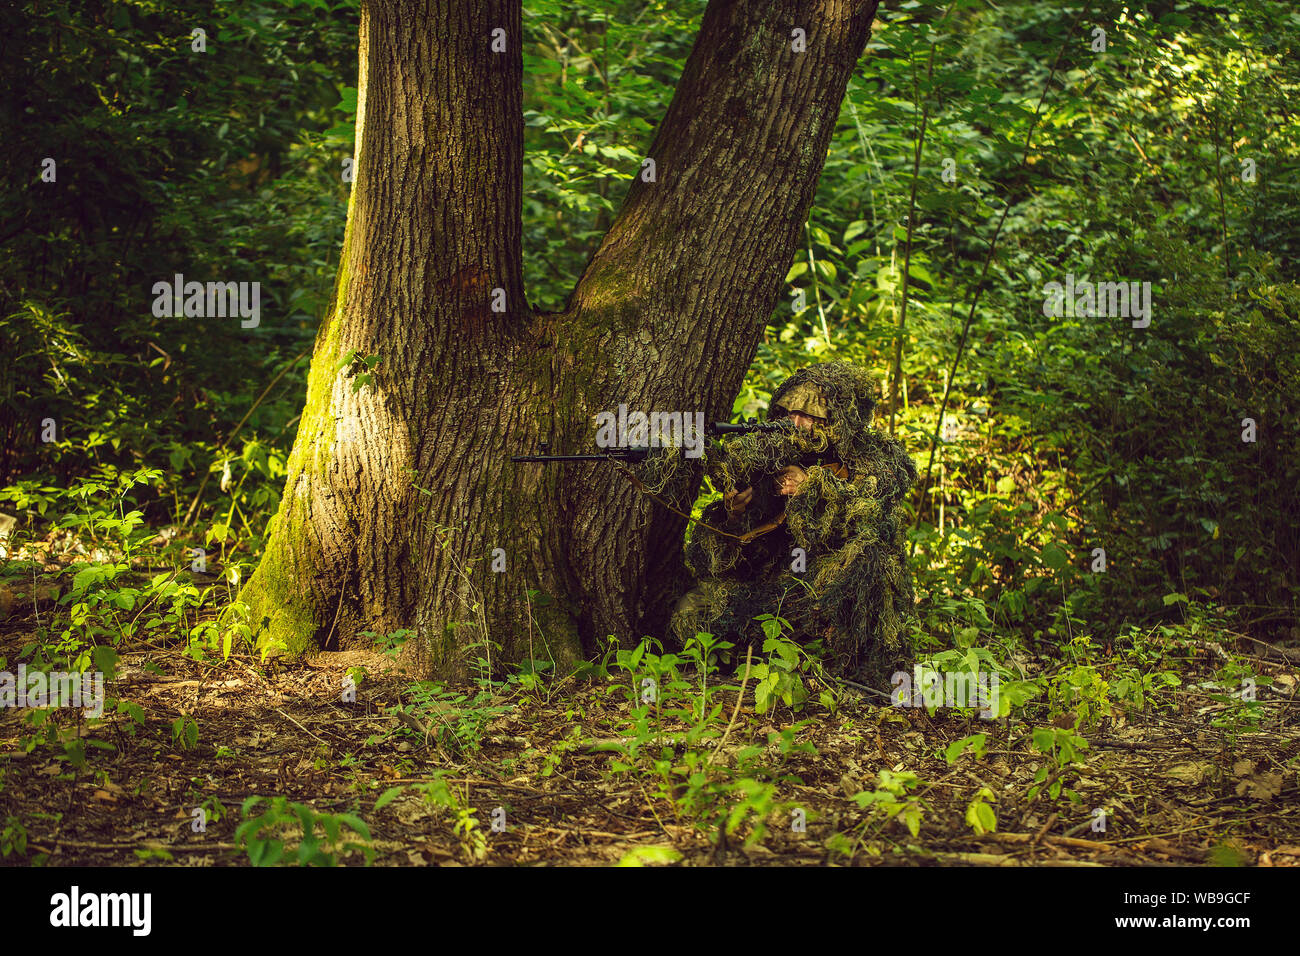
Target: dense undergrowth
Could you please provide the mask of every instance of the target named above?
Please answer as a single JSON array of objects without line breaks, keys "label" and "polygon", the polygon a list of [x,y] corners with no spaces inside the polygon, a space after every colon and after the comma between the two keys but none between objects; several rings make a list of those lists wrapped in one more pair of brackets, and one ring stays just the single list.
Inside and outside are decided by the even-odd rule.
[{"label": "dense undergrowth", "polygon": [[[1000,678],[997,721],[959,707],[941,749],[949,765],[998,741],[1039,757],[1032,797],[1087,810],[1074,784],[1095,756],[1087,737],[1137,715],[1181,714],[1190,687],[1212,700],[1214,725],[1226,735],[1272,734],[1294,780],[1294,738],[1270,709],[1271,653],[1300,641],[1300,405],[1299,140],[1293,115],[1300,16],[1287,4],[972,4],[883,4],[868,56],[851,83],[800,254],[734,411],[754,415],[795,367],[827,359],[858,361],[881,376],[880,427],[903,437],[925,477],[908,508],[918,604],[912,637],[921,666]],[[277,506],[315,330],[330,295],[349,187],[338,171],[351,146],[356,8],[351,3],[229,4],[209,29],[233,54],[178,67],[189,15],[178,5],[124,8],[47,4],[24,33],[28,56],[4,63],[22,102],[81,102],[55,119],[34,122],[17,108],[2,119],[7,163],[79,143],[78,161],[104,172],[104,190],[62,189],[52,204],[32,184],[7,206],[0,276],[0,488],[2,669],[106,673],[111,683],[101,719],[38,707],[6,717],[10,753],[0,781],[6,859],[41,859],[26,837],[41,826],[13,801],[29,755],[48,755],[70,780],[112,778],[115,755],[133,748],[192,752],[210,731],[181,710],[159,727],[113,678],[121,667],[260,668],[240,626],[218,627],[216,610],[237,603]],[[602,754],[602,772],[719,845],[754,845],[805,808],[791,795],[813,722],[838,720],[860,691],[829,679],[773,618],[764,651],[746,664],[704,634],[685,649],[615,648],[573,679],[540,662],[488,667],[467,687],[404,683],[384,747],[409,734],[446,766],[387,788],[368,777],[337,815],[286,798],[242,805],[235,841],[251,863],[363,861],[372,855],[365,816],[416,797],[448,821],[467,861],[486,859],[493,822],[456,779],[488,765],[481,748],[508,711],[565,712],[578,686],[620,704],[612,724],[577,729],[513,769],[545,779],[575,754]],[[559,309],[612,216],[688,51],[699,4],[625,2],[615,12],[547,1],[527,3],[525,264],[536,307]],[[261,276],[271,318],[257,336],[150,315],[151,279],[200,268],[208,276]],[[845,798],[861,813],[826,837],[833,854],[882,853],[881,833],[921,833],[931,806],[926,779],[897,764]],[[1150,282],[1149,320],[1095,304],[1051,315],[1049,283]],[[1000,795],[970,786],[959,825],[976,835],[996,829]],[[676,849],[639,849],[641,863],[673,858]],[[380,650],[400,646],[401,634],[374,636]]]}]

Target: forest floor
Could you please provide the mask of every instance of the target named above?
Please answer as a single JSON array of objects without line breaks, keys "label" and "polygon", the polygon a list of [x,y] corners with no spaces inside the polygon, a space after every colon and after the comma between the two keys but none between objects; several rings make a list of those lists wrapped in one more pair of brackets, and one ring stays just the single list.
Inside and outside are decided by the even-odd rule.
[{"label": "forest floor", "polygon": [[[489,700],[471,683],[412,708],[412,684],[380,653],[338,652],[290,663],[245,657],[198,661],[176,650],[124,651],[107,695],[139,706],[91,724],[76,710],[50,711],[62,739],[33,745],[30,716],[15,707],[0,711],[0,802],[6,864],[240,866],[282,845],[287,859],[305,842],[343,863],[364,863],[363,844],[377,865],[609,865],[623,860],[742,865],[1300,865],[1300,706],[1297,663],[1268,648],[1251,647],[1262,686],[1247,715],[1207,689],[1230,638],[1185,647],[1180,686],[1169,690],[1160,709],[1114,709],[1083,737],[1075,762],[1035,748],[1033,723],[887,706],[844,689],[829,710],[813,695],[804,710],[755,713],[752,686],[738,710],[735,691],[719,687],[710,705],[729,732],[677,749],[656,769],[653,741],[628,751],[637,695],[608,678],[497,687],[505,693]],[[13,663],[32,634],[30,614],[0,621],[0,653]],[[303,805],[315,837],[303,841],[302,811],[263,802],[241,816],[241,805],[255,795]],[[364,819],[370,838],[345,847],[349,817]],[[357,666],[366,669],[351,703],[339,692]],[[944,755],[954,740],[987,734],[960,754]],[[333,844],[316,829],[330,821],[343,829]],[[256,828],[238,837],[239,823],[267,813]],[[673,741],[671,720],[655,727]],[[1107,808],[1103,831],[1093,809]]]}]

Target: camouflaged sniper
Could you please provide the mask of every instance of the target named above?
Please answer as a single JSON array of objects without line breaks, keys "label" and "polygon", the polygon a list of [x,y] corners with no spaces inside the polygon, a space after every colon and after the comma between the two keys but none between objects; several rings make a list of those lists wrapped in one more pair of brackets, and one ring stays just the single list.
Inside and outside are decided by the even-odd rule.
[{"label": "camouflaged sniper", "polygon": [[[676,637],[683,641],[701,630],[761,648],[763,635],[754,617],[767,612],[789,619],[800,641],[822,641],[830,668],[840,674],[875,679],[907,655],[905,627],[913,599],[904,550],[904,527],[896,506],[916,480],[916,469],[900,443],[871,429],[874,384],[866,370],[845,363],[827,363],[800,369],[774,393],[767,416],[774,421],[795,410],[826,420],[807,431],[792,426],[775,433],[752,433],[709,447],[704,467],[717,489],[753,483],[754,499],[742,514],[730,519],[721,500],[711,504],[691,530],[685,558],[698,583],[677,605],[670,625]],[[685,470],[678,450],[669,450],[641,466],[641,479],[656,492],[671,492]],[[776,495],[774,477],[788,464],[803,464],[807,475],[795,496]],[[779,517],[784,505],[784,521],[746,542],[738,539]],[[794,548],[805,550],[805,571],[793,572]],[[841,462],[847,469],[848,479],[837,477],[833,470]]]}]

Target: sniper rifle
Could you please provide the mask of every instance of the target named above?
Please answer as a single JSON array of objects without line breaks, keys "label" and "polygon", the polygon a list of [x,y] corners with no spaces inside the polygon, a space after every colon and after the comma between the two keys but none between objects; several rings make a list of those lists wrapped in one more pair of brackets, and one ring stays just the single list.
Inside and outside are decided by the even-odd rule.
[{"label": "sniper rifle", "polygon": [[[644,461],[650,450],[648,446],[625,446],[611,448],[592,453],[557,455],[544,454],[512,456],[510,460],[515,463],[556,463],[582,461],[599,461],[606,460],[635,463]],[[738,423],[716,422],[706,425],[706,436],[715,438],[728,435],[781,431],[784,426],[779,422],[761,422],[753,418]],[[539,442],[545,453],[547,442]]]}]

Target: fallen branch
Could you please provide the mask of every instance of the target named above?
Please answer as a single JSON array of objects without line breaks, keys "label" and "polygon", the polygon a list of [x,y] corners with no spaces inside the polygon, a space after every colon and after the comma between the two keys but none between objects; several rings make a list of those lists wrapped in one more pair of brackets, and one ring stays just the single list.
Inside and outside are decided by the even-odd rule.
[{"label": "fallen branch", "polygon": [[[1115,844],[1106,843],[1083,839],[1049,835],[1042,837],[1042,842],[1054,845],[1072,847],[1080,849],[1115,851],[1117,848]],[[985,838],[1007,843],[1028,843],[1033,844],[1036,839],[1036,835],[1025,833],[991,833],[985,835]]]}]

